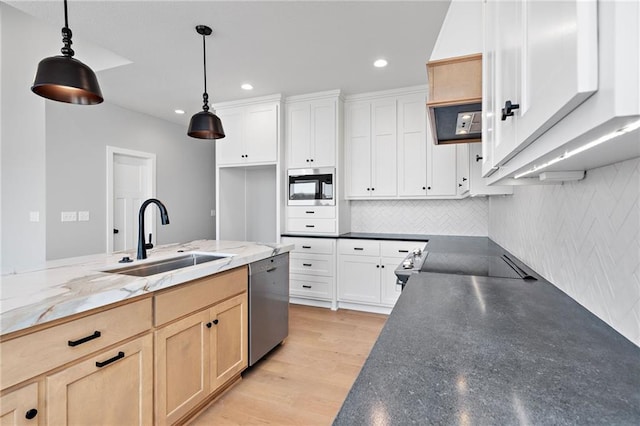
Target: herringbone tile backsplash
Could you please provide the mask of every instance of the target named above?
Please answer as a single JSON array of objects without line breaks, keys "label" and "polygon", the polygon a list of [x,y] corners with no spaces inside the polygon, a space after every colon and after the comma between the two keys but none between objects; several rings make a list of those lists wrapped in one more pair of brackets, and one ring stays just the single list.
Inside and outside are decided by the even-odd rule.
[{"label": "herringbone tile backsplash", "polygon": [[393,233],[483,236],[488,236],[488,202],[485,197],[479,198],[469,198],[461,200],[391,200],[369,201],[351,201],[351,232]]},{"label": "herringbone tile backsplash", "polygon": [[640,347],[640,159],[633,159],[597,169],[589,170],[584,180],[560,185],[515,187],[513,197],[492,197],[489,203],[489,236],[634,343]]}]

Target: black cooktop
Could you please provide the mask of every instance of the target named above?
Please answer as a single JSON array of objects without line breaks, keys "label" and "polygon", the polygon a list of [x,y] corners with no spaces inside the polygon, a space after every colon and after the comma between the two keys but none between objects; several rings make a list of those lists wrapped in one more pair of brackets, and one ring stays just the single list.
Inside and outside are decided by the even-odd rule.
[{"label": "black cooktop", "polygon": [[429,272],[449,274],[479,276],[519,279],[536,279],[519,267],[506,255],[498,256],[488,256],[473,254],[443,253],[432,252],[428,252],[427,257],[421,269],[422,272]]}]

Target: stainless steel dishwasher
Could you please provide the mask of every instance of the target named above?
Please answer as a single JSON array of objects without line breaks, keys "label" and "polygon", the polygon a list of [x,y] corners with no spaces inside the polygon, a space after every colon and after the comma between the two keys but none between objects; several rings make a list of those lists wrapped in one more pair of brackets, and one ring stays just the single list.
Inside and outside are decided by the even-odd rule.
[{"label": "stainless steel dishwasher", "polygon": [[284,253],[249,265],[249,366],[253,365],[267,353],[285,339],[288,335],[289,274],[289,253]]}]

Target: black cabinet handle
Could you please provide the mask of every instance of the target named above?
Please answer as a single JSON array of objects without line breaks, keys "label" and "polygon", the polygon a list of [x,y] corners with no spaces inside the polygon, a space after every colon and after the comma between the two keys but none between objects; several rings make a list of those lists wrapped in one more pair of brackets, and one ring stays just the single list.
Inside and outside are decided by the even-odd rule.
[{"label": "black cabinet handle", "polygon": [[429,190],[431,190],[431,187],[429,186],[426,188]]},{"label": "black cabinet handle", "polygon": [[406,250],[399,249],[398,252],[401,253],[407,253],[410,251]]},{"label": "black cabinet handle", "polygon": [[310,285],[302,285],[302,287],[307,289],[311,289],[313,287]]},{"label": "black cabinet handle", "polygon": [[313,162],[315,160],[311,159],[310,158],[310,162]]},{"label": "black cabinet handle", "polygon": [[119,230],[115,228],[114,227],[113,232],[114,234],[118,234],[119,232]]},{"label": "black cabinet handle", "polygon": [[25,418],[30,420],[36,417],[37,413],[38,415],[38,410],[34,408],[30,409],[25,413]]},{"label": "black cabinet handle", "polygon": [[206,323],[206,327],[209,328],[213,327],[212,326],[212,324],[213,323],[210,322]]},{"label": "black cabinet handle", "polygon": [[311,160],[307,159],[306,158],[306,162],[309,162]]},{"label": "black cabinet handle", "polygon": [[354,246],[354,250],[361,251],[365,250],[363,249],[365,248],[355,247]]},{"label": "black cabinet handle", "polygon": [[376,265],[376,268],[380,268],[380,265]]},{"label": "black cabinet handle", "polygon": [[316,212],[314,211],[305,211],[306,214],[313,214]]},{"label": "black cabinet handle", "polygon": [[513,104],[510,100],[506,100],[504,108],[502,108],[502,112],[501,121],[505,121],[507,117],[510,117],[514,115],[514,110],[519,109],[519,104]]},{"label": "black cabinet handle", "polygon": [[217,325],[219,322],[219,320],[217,319],[215,319],[212,321],[214,325]]},{"label": "black cabinet handle", "polygon": [[117,355],[105,361],[101,362],[99,362],[99,361],[95,363],[96,367],[101,368],[116,361],[125,357],[125,353],[121,351],[119,351]]},{"label": "black cabinet handle", "polygon": [[385,266],[383,265],[381,265],[381,268],[385,268]]},{"label": "black cabinet handle", "polygon": [[463,177],[462,180],[463,182],[468,180],[466,179],[468,178]]},{"label": "black cabinet handle", "polygon": [[424,186],[423,185],[422,190],[425,190],[427,188]]},{"label": "black cabinet handle", "polygon": [[271,267],[267,269],[266,272],[269,273],[274,271],[278,268],[276,267]]},{"label": "black cabinet handle", "polygon": [[483,159],[483,157],[477,154],[476,155],[475,161],[477,162]]},{"label": "black cabinet handle", "polygon": [[309,228],[313,228],[316,226],[314,225],[305,225],[305,227]]},{"label": "black cabinet handle", "polygon": [[303,263],[303,266],[310,267],[313,265],[309,263]]},{"label": "black cabinet handle", "polygon": [[371,191],[374,191],[376,189],[373,187],[372,186]]},{"label": "black cabinet handle", "polygon": [[370,191],[371,189],[372,188],[367,188],[367,191]]},{"label": "black cabinet handle", "polygon": [[311,246],[302,246],[303,249],[311,249]]},{"label": "black cabinet handle", "polygon": [[101,337],[101,332],[99,331],[95,331],[92,335],[73,341],[69,340],[68,342],[68,346],[74,347],[92,340]]},{"label": "black cabinet handle", "polygon": [[462,187],[462,184],[460,183],[457,185],[460,187]]}]

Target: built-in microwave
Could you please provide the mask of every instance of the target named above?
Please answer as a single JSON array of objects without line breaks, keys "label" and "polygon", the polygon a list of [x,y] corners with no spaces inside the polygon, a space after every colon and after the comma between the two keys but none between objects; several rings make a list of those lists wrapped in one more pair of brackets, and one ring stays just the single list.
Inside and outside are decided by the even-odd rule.
[{"label": "built-in microwave", "polygon": [[296,206],[315,205],[335,205],[334,185],[335,179],[335,169],[330,167],[325,168],[303,169],[288,169],[288,205]]}]

